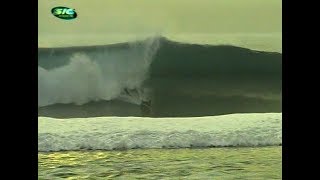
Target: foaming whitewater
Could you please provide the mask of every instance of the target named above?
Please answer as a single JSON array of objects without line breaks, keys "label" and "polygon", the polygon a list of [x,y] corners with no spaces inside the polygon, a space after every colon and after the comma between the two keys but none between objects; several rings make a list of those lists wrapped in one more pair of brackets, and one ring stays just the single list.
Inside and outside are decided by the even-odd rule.
[{"label": "foaming whitewater", "polygon": [[200,148],[211,147],[234,146],[261,146],[278,145],[282,144],[282,113],[244,113],[242,114],[233,114],[217,116],[178,118],[155,118],[133,117],[110,117],[88,118],[59,119],[44,117],[38,117],[39,128],[38,131],[38,151],[88,150],[113,150],[136,149],[163,148]]},{"label": "foaming whitewater", "polygon": [[[140,104],[146,98],[141,87],[142,83],[148,78],[148,70],[153,58],[157,51],[160,43],[158,38],[150,38],[142,42],[138,42],[130,43],[128,49],[106,49],[98,53],[78,52],[73,53],[69,60],[68,64],[48,70],[42,67],[38,66],[38,107],[61,103],[66,104],[71,103],[81,105],[91,101],[106,100],[119,99],[136,104]],[[128,95],[121,93],[126,89],[138,89],[136,95]],[[51,61],[58,61],[60,57],[53,57]]]}]

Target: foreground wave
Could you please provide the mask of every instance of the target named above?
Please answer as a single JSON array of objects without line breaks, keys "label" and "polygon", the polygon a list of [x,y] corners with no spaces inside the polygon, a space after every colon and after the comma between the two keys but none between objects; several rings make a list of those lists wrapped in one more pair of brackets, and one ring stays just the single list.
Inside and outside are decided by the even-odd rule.
[{"label": "foreground wave", "polygon": [[136,117],[109,117],[87,118],[61,119],[57,119],[45,117],[39,117],[38,140],[38,151],[44,151],[87,150],[114,150],[137,149],[164,148],[197,148],[214,147],[237,146],[257,146],[282,145],[282,113],[248,113],[246,114],[233,114],[217,116],[178,118],[158,118]]}]

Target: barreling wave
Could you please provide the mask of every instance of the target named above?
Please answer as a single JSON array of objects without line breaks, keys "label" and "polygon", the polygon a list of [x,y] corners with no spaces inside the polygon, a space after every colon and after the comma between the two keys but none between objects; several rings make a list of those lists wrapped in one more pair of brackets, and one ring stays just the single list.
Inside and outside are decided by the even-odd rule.
[{"label": "barreling wave", "polygon": [[86,150],[115,150],[138,149],[163,148],[197,148],[220,147],[259,146],[282,145],[282,130],[281,132],[282,120],[282,113],[253,113],[251,114],[236,114],[190,118],[157,118],[135,117],[111,117],[89,118],[65,119],[56,119],[45,117],[39,117],[38,147],[38,151],[45,151]]},{"label": "barreling wave", "polygon": [[[255,51],[232,46],[217,46],[186,44],[171,41],[161,36],[140,41],[112,45],[81,47],[49,48],[38,48],[38,97],[39,115],[48,117],[63,118],[110,116],[135,116],[168,117],[177,116],[181,117],[194,116],[203,116],[233,113],[268,112],[281,112],[281,73],[282,65],[280,53]],[[146,101],[148,105],[147,111],[141,107]]]}]

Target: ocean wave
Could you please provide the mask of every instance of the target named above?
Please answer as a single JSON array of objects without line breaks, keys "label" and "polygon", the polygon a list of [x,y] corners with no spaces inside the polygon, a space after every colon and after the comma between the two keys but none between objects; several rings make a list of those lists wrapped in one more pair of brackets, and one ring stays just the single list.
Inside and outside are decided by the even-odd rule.
[{"label": "ocean wave", "polygon": [[[238,47],[222,45],[213,46],[209,45],[186,44],[171,41],[163,37],[156,37],[140,41],[109,45],[78,47],[38,48],[38,99],[39,115],[58,118],[110,116],[137,116],[160,117],[183,117],[216,115],[234,113],[269,112],[281,112],[282,65],[280,53],[255,51]],[[148,110],[141,110],[141,105],[145,102],[149,102],[150,106]],[[120,101],[128,104],[117,102]]]},{"label": "ocean wave", "polygon": [[247,113],[245,114],[233,114],[217,116],[178,118],[157,118],[135,117],[108,117],[86,118],[59,119],[44,117],[38,117],[39,128],[38,131],[38,151],[45,151],[88,150],[114,150],[137,149],[164,148],[193,148],[222,147],[229,146],[233,147],[244,146],[257,146],[282,145],[282,113]]}]

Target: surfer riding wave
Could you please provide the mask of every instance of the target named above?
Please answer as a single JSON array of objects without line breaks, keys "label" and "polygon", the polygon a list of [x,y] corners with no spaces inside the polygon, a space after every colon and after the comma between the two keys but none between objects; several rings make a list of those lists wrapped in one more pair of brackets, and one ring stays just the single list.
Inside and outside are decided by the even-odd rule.
[{"label": "surfer riding wave", "polygon": [[132,102],[141,106],[141,112],[143,116],[147,116],[150,115],[151,111],[151,101],[148,97],[148,90],[144,89],[131,89],[125,88],[122,93],[120,97],[120,99],[125,101]]}]

